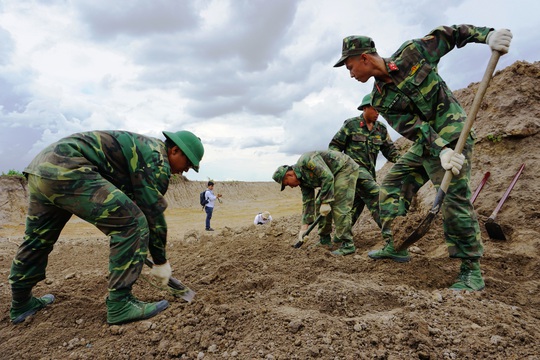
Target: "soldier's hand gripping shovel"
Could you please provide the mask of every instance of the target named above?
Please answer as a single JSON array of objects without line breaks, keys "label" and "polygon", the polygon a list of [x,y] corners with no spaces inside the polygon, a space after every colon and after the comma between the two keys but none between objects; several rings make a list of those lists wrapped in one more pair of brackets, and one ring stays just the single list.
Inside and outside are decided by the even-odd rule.
[{"label": "soldier's hand gripping shovel", "polygon": [[[501,54],[497,51],[492,51],[491,57],[488,64],[473,101],[470,112],[465,122],[454,150],[457,153],[462,153],[468,136],[480,107],[482,100],[487,90],[488,86]],[[406,249],[424,236],[428,231],[433,220],[438,213],[446,195],[449,186],[452,179],[453,174],[451,170],[447,170],[444,176],[437,193],[432,207],[427,216],[417,228],[400,244],[395,248],[398,252]]]},{"label": "soldier's hand gripping shovel", "polygon": [[316,218],[314,222],[311,224],[303,235],[302,238],[302,240],[300,240],[291,247],[295,248],[299,248],[306,242],[307,238],[310,233],[320,221],[323,217],[320,213]]},{"label": "soldier's hand gripping shovel", "polygon": [[473,205],[480,192],[490,176],[490,171],[486,172],[483,178],[475,191],[471,197],[471,202]]},{"label": "soldier's hand gripping shovel", "polygon": [[486,229],[490,238],[498,240],[507,240],[502,229],[495,221],[496,216],[505,201],[509,195],[514,186],[522,172],[526,164],[522,164],[506,191],[493,212],[487,220],[485,224]]},{"label": "soldier's hand gripping shovel", "polygon": [[[188,302],[191,302],[195,296],[196,292],[187,287],[174,277],[170,277],[167,285],[169,292],[173,294],[175,297],[179,297],[183,299]],[[146,258],[144,263],[151,268],[155,265],[150,259]]]}]

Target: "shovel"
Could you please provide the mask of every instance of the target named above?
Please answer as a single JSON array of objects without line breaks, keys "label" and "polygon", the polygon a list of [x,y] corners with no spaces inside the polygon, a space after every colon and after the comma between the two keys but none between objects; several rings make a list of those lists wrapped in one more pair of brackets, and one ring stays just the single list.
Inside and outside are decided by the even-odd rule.
[{"label": "shovel", "polygon": [[490,171],[486,172],[483,178],[475,191],[471,197],[471,202],[473,205],[480,192],[490,176]]},{"label": "shovel", "polygon": [[493,212],[487,220],[485,224],[486,229],[490,238],[498,240],[507,240],[499,224],[496,223],[495,220],[497,214],[501,208],[503,204],[509,195],[514,186],[522,172],[526,164],[522,164],[520,168],[514,177],[512,181],[501,199]]},{"label": "shovel", "polygon": [[[483,98],[487,90],[488,86],[501,54],[497,51],[492,51],[491,57],[488,64],[473,101],[470,112],[465,122],[454,150],[457,153],[462,153],[468,136],[480,107]],[[414,230],[412,234],[397,246],[396,250],[401,251],[406,249],[424,236],[428,231],[433,220],[438,213],[446,195],[449,186],[452,179],[453,174],[451,170],[447,170],[444,176],[437,193],[432,207],[427,216],[418,227]]]},{"label": "shovel", "polygon": [[[192,301],[196,293],[192,290],[180,282],[180,281],[173,277],[170,277],[167,285],[168,285],[169,290],[175,297],[179,297],[183,299],[188,302]],[[150,259],[146,258],[144,263],[151,268],[155,265]]]},{"label": "shovel", "polygon": [[295,244],[291,246],[294,248],[300,248],[306,241],[309,234],[315,227],[320,221],[323,217],[320,213],[316,218],[314,222],[311,224],[303,235],[301,240],[300,240]]}]

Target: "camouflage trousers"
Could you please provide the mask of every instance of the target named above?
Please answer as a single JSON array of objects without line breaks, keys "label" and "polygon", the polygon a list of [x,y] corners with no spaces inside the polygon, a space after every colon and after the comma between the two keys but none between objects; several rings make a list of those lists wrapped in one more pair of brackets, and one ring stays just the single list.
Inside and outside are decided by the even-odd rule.
[{"label": "camouflage trousers", "polygon": [[29,198],[29,205],[24,239],[12,263],[9,279],[13,294],[29,292],[40,281],[45,279],[48,256],[60,235],[61,231],[73,214],[94,225],[110,238],[109,273],[109,291],[129,292],[142,270],[143,264],[148,252],[149,229],[145,215],[130,198],[104,178],[79,180],[50,180],[29,174],[28,178]]},{"label": "camouflage trousers", "polygon": [[[439,157],[430,155],[426,150],[422,156],[415,155],[411,150],[404,154],[392,168],[382,182],[380,192],[380,215],[383,238],[388,241],[393,239],[392,223],[396,216],[406,216],[413,197],[423,184],[431,180],[437,191],[443,178],[445,171],[441,166]],[[470,161],[473,147],[473,140],[470,136],[463,152],[466,159],[459,175],[453,177],[448,189],[446,196],[441,207],[444,234],[450,257],[456,258],[477,259],[483,255],[483,246],[477,216],[470,201],[471,191],[469,186],[471,167]]]},{"label": "camouflage trousers", "polygon": [[379,186],[374,177],[367,169],[360,167],[358,180],[357,181],[353,207],[352,212],[352,225],[354,226],[366,205],[376,223],[380,228],[379,209]]},{"label": "camouflage trousers", "polygon": [[358,167],[345,167],[334,176],[334,201],[331,205],[332,211],[321,221],[318,232],[320,236],[329,235],[332,231],[332,220],[335,225],[334,241],[339,242],[353,242],[352,225],[352,211],[355,193],[355,188],[359,172]]}]

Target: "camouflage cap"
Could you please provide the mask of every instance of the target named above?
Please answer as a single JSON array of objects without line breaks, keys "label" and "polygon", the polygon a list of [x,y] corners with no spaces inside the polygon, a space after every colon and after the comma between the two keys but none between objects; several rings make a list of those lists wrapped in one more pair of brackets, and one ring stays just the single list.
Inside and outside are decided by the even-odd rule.
[{"label": "camouflage cap", "polygon": [[364,96],[361,103],[357,109],[361,111],[362,111],[364,107],[369,106],[371,106],[371,94],[368,94]]},{"label": "camouflage cap", "polygon": [[285,187],[282,183],[283,180],[287,171],[291,168],[287,165],[283,165],[277,168],[277,169],[272,176],[273,180],[280,184],[281,184],[281,191],[283,191]]},{"label": "camouflage cap", "polygon": [[333,67],[340,67],[344,65],[345,61],[348,57],[353,56],[360,55],[366,53],[373,53],[377,52],[374,42],[370,37],[353,35],[353,36],[344,37],[343,42],[342,51],[342,55],[338,62]]}]

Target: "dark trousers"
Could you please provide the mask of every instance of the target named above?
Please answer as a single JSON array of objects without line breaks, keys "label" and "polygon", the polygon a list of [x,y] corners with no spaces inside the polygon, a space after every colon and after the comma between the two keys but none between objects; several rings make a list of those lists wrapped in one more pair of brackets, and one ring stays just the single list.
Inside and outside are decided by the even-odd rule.
[{"label": "dark trousers", "polygon": [[211,228],[210,223],[210,221],[212,217],[213,211],[213,207],[210,207],[206,206],[205,208],[206,216],[206,220],[205,225],[207,230]]}]

